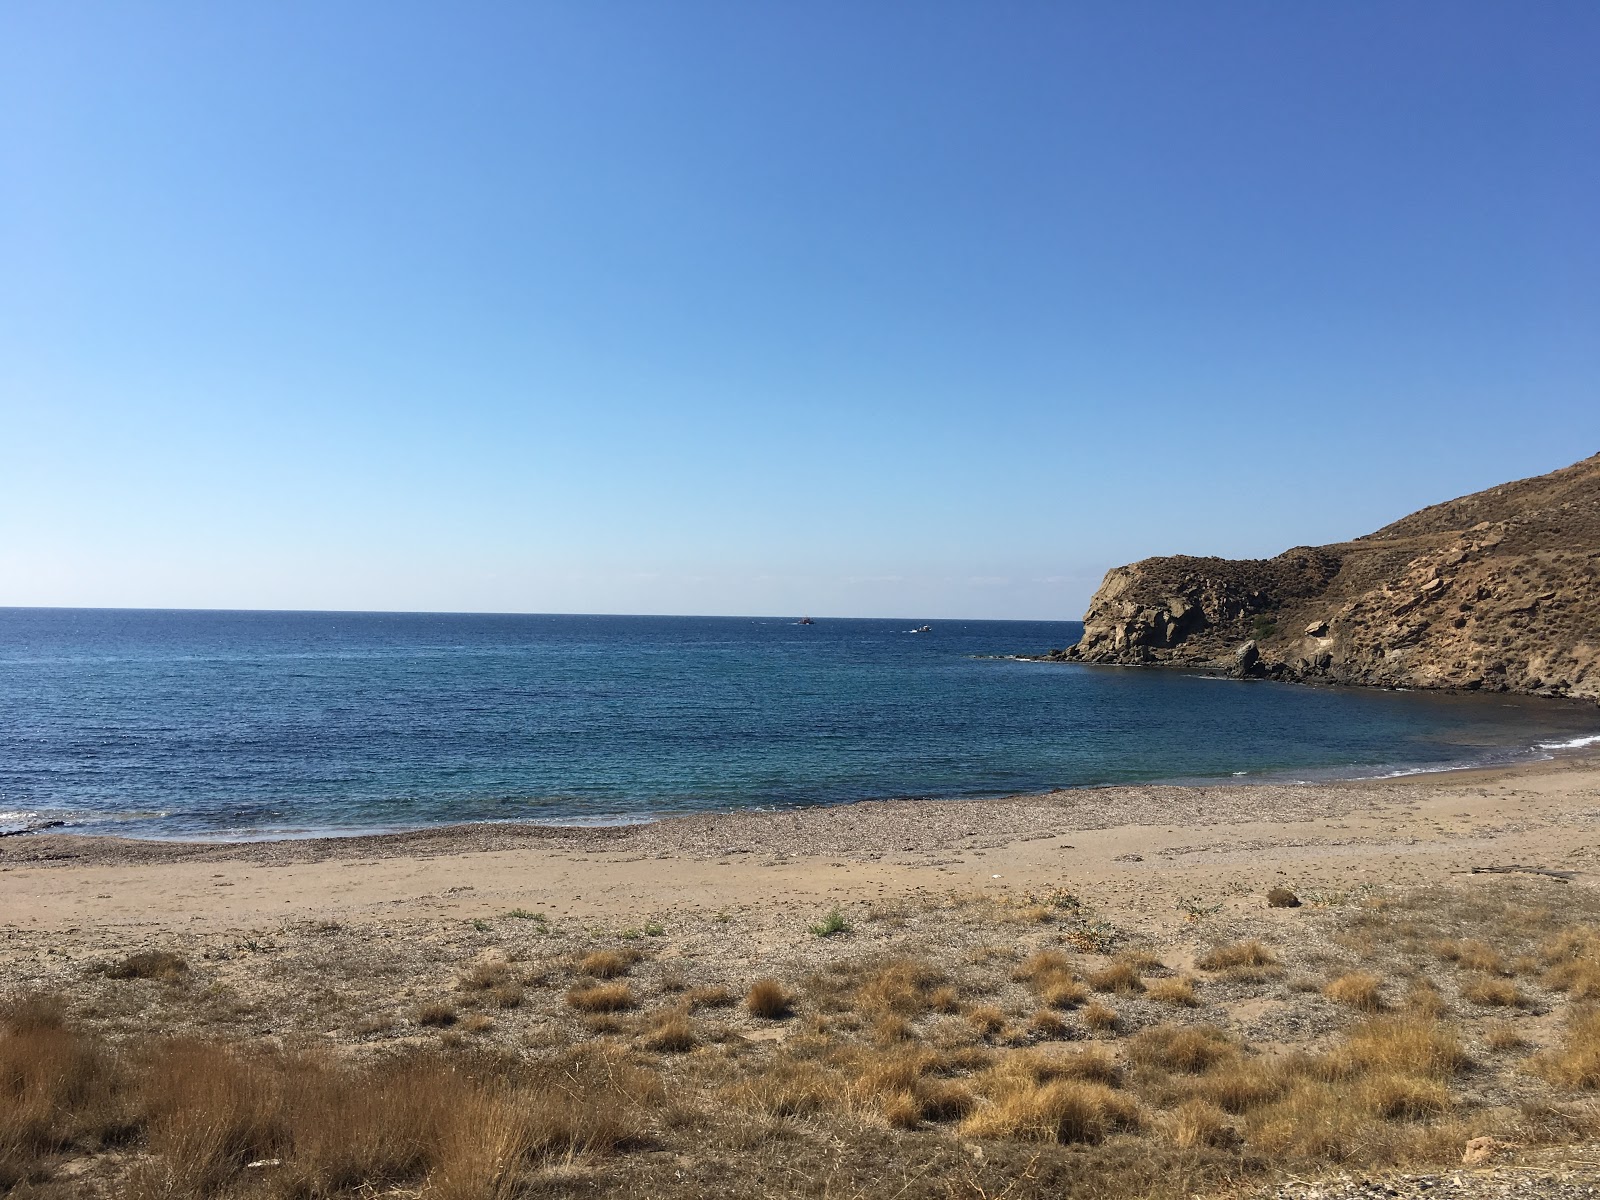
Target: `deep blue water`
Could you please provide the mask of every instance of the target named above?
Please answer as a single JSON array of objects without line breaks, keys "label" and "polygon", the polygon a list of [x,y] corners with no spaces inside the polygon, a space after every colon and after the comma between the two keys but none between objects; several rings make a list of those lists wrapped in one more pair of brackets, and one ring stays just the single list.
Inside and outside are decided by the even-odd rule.
[{"label": "deep blue water", "polygon": [[261,836],[419,826],[473,820],[611,821],[679,811],[844,802],[875,797],[991,795],[1053,787],[1168,779],[1314,777],[1375,773],[1513,758],[1539,745],[1600,733],[1596,709],[1527,700],[1325,689],[980,657],[1041,651],[1077,640],[1077,623],[935,622],[931,634],[906,633],[918,620],[821,620],[807,628],[785,619],[0,609],[0,829],[60,818],[82,831],[156,837]]}]

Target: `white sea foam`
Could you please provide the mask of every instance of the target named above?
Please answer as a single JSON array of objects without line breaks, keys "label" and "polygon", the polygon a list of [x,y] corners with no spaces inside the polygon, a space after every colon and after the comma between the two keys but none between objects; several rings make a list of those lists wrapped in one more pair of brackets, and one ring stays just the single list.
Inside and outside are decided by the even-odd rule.
[{"label": "white sea foam", "polygon": [[1543,742],[1535,744],[1538,749],[1547,750],[1573,749],[1600,744],[1600,734],[1577,737],[1569,740],[1557,742]]}]

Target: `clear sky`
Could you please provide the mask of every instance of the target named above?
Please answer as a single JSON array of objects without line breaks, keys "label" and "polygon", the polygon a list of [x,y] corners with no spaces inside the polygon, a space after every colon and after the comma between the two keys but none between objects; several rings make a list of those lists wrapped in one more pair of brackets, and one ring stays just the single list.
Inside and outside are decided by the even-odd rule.
[{"label": "clear sky", "polygon": [[631,2],[6,3],[0,8],[0,604],[1077,618],[1106,567],[1159,552],[1254,555],[1361,534],[1419,506],[1600,451],[1600,5],[1584,2],[1231,3]]}]

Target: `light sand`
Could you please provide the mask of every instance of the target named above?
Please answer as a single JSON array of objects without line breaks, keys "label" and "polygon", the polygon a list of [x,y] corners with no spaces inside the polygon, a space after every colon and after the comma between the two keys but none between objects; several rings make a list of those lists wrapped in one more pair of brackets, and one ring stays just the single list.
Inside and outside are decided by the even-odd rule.
[{"label": "light sand", "polygon": [[741,910],[787,918],[833,904],[925,893],[1046,890],[1065,886],[1092,892],[1111,919],[1170,919],[1182,901],[1238,906],[1280,880],[1304,892],[1437,881],[1485,867],[1527,865],[1573,872],[1572,886],[1591,888],[1600,877],[1600,755],[1588,754],[1498,770],[1319,785],[1115,788],[973,802],[900,801],[772,813],[706,815],[611,831],[484,826],[349,839],[225,845],[174,844],[40,834],[0,840],[0,929],[40,933],[91,930],[216,932],[307,919],[481,918],[519,908],[582,920],[628,921],[671,910]]}]

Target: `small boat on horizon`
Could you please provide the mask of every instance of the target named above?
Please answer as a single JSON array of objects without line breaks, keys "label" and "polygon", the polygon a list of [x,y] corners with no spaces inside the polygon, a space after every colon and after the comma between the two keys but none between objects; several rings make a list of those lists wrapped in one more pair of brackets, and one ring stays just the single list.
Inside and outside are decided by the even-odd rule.
[{"label": "small boat on horizon", "polygon": [[923,626],[907,631],[914,634],[932,632],[931,625],[925,624]]},{"label": "small boat on horizon", "polygon": [[816,624],[811,617],[805,616],[795,622],[798,625],[810,626]]}]

